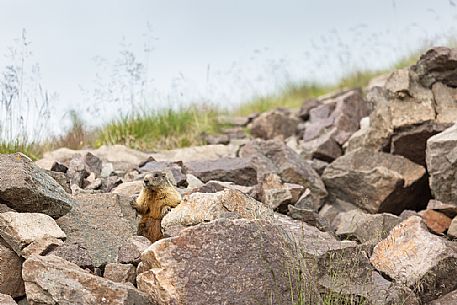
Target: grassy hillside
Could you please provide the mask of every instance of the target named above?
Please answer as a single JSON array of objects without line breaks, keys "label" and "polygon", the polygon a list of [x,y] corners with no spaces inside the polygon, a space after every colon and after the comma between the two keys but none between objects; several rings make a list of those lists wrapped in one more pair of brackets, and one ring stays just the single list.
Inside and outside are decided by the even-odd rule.
[{"label": "grassy hillside", "polygon": [[[29,144],[18,141],[11,143],[0,142],[0,153],[11,153],[17,151],[21,151],[35,159],[40,158],[45,151],[61,147],[67,147],[76,149],[88,146],[96,147],[106,144],[124,144],[133,148],[147,151],[176,148],[202,144],[201,133],[209,134],[216,133],[221,127],[216,120],[221,111],[213,107],[199,105],[176,110],[166,109],[158,111],[137,113],[127,116],[121,116],[96,130],[86,131],[83,123],[74,112],[71,116],[73,126],[62,136],[48,140],[42,143],[33,143]],[[244,103],[239,109],[232,110],[231,115],[247,115],[257,112],[264,112],[278,107],[299,108],[305,100],[313,98],[332,92],[346,88],[362,87],[367,85],[372,78],[398,68],[409,66],[417,60],[418,55],[416,54],[400,60],[391,68],[380,71],[359,71],[348,75],[335,84],[289,84],[277,93],[266,96],[260,96]]]}]

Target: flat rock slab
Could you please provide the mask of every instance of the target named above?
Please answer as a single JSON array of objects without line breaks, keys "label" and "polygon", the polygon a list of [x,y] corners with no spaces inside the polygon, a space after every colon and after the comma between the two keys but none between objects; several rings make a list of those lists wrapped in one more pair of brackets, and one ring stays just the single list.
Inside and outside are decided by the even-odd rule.
[{"label": "flat rock slab", "polygon": [[81,194],[75,197],[79,203],[71,212],[57,220],[58,224],[67,235],[66,243],[61,247],[66,248],[70,247],[72,250],[68,252],[60,250],[60,246],[56,251],[61,251],[62,256],[71,261],[73,258],[66,255],[71,255],[76,249],[79,249],[91,258],[94,267],[99,267],[111,262],[116,262],[117,253],[120,246],[137,232],[137,219],[134,211],[129,204],[129,199],[115,194]]},{"label": "flat rock slab", "polygon": [[19,153],[14,154],[6,154],[0,155],[0,172],[3,173],[0,177],[0,202],[4,203],[18,212],[33,212],[46,214],[54,218],[58,218],[68,213],[71,207],[75,205],[75,201],[70,197],[60,185],[43,170],[34,164],[25,156]]},{"label": "flat rock slab", "polygon": [[23,248],[24,248],[33,242],[38,240],[47,236],[65,240],[66,236],[65,234],[56,223],[54,219],[47,215],[38,213],[27,213],[7,212],[5,213],[0,213],[0,235],[19,256]]},{"label": "flat rock slab", "polygon": [[426,172],[425,168],[401,156],[395,156],[381,152],[375,152],[359,148],[336,160],[326,168],[322,177],[329,193],[333,196],[354,204],[371,213],[380,213],[385,212],[398,215],[405,209],[417,210],[426,206],[429,199]]},{"label": "flat rock slab", "polygon": [[207,182],[213,180],[233,182],[239,185],[251,186],[257,184],[257,170],[250,158],[222,158],[215,160],[211,160],[193,161],[184,163],[184,167],[186,172],[195,176],[203,182]]},{"label": "flat rock slab", "polygon": [[321,304],[316,288],[309,276],[308,270],[305,266],[300,274],[294,246],[287,234],[281,227],[266,222],[240,219],[234,220],[221,219],[216,221],[191,227],[180,232],[179,236],[163,239],[150,246],[142,255],[142,272],[137,277],[138,288],[153,298],[159,304],[292,304],[298,290],[304,292],[305,304]]},{"label": "flat rock slab", "polygon": [[428,139],[426,155],[427,167],[430,177],[430,187],[434,198],[445,203],[457,205],[457,132],[457,124]]},{"label": "flat rock slab", "polygon": [[370,260],[374,267],[396,281],[413,289],[417,289],[418,294],[423,302],[427,303],[441,295],[451,292],[457,288],[457,278],[454,276],[457,271],[457,243],[451,242],[430,233],[419,216],[411,216],[393,229],[387,238],[380,242],[374,249]]},{"label": "flat rock slab", "polygon": [[114,282],[92,274],[80,268],[76,265],[54,255],[47,256],[32,256],[25,261],[23,269],[23,276],[25,283],[27,298],[30,304],[51,305],[57,304],[64,305],[70,305],[74,304],[85,305],[95,305],[102,304],[123,305],[127,304],[136,305],[142,305],[153,304],[147,296],[136,289],[131,285]]}]

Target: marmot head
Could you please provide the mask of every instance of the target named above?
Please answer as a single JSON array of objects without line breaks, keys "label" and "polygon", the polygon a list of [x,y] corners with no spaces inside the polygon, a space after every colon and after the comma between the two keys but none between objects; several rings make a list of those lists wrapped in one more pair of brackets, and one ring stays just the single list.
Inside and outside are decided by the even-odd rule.
[{"label": "marmot head", "polygon": [[146,175],[145,175],[143,183],[145,188],[153,190],[170,185],[170,183],[165,172],[153,172]]}]

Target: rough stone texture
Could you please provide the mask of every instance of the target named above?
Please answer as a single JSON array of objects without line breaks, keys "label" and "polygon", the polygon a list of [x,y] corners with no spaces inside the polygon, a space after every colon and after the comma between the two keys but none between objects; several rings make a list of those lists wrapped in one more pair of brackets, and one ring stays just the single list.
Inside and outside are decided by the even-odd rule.
[{"label": "rough stone texture", "polygon": [[80,188],[85,188],[89,182],[85,180],[85,179],[89,177],[91,173],[90,172],[84,161],[84,157],[80,155],[76,155],[75,157],[70,160],[67,173],[66,174],[70,181],[70,187],[73,187],[75,185],[79,187]]},{"label": "rough stone texture", "polygon": [[21,276],[22,264],[22,259],[6,244],[7,243],[0,238],[0,293],[6,294],[16,298],[25,295],[24,287],[24,283]]},{"label": "rough stone texture", "polygon": [[299,120],[283,112],[284,111],[275,110],[269,112],[263,113],[255,119],[252,123],[251,130],[251,134],[257,137],[267,140],[276,138],[285,139],[295,134]]},{"label": "rough stone texture", "polygon": [[359,149],[339,158],[327,167],[322,177],[330,194],[343,200],[354,204],[371,213],[380,213],[385,212],[399,215],[404,209],[417,209],[425,207],[429,199],[425,168],[412,162],[404,157],[391,155],[385,153]]},{"label": "rough stone texture", "polygon": [[[319,304],[315,283],[310,277],[310,270],[304,260],[299,260],[296,245],[290,238],[294,230],[288,232],[279,225],[274,225],[267,222],[241,219],[233,220],[221,219],[206,224],[202,224],[185,229],[178,236],[160,240],[147,249],[142,255],[143,272],[138,275],[137,280],[139,289],[149,294],[160,304],[292,304],[291,294],[302,291],[305,297],[304,304]],[[297,236],[304,235],[303,240],[308,246],[302,248],[304,252],[325,253],[322,244],[318,245],[317,240],[336,244],[342,248],[342,243],[335,241],[325,234],[302,223],[297,225]],[[300,226],[307,227],[301,231]]]},{"label": "rough stone texture", "polygon": [[457,238],[457,217],[455,217],[452,221],[448,229],[447,235],[452,238]]},{"label": "rough stone texture", "polygon": [[311,109],[318,107],[321,103],[316,99],[311,99],[313,100],[305,100],[302,105],[297,115],[300,118],[305,121],[309,119],[310,114],[309,113]]},{"label": "rough stone texture", "polygon": [[8,212],[0,214],[0,235],[19,256],[23,248],[24,248],[33,242],[47,236],[53,237],[59,239],[65,239],[66,237],[65,233],[59,228],[54,219],[47,215],[36,213],[27,213]]},{"label": "rough stone texture", "polygon": [[457,124],[428,139],[427,144],[427,167],[430,177],[430,186],[434,198],[445,203],[457,205],[457,171],[456,167],[457,157]]},{"label": "rough stone texture", "polygon": [[444,233],[449,227],[451,223],[452,219],[447,216],[444,214],[437,211],[431,210],[424,210],[420,212],[419,213],[419,214],[429,229],[434,232],[440,234]]},{"label": "rough stone texture", "polygon": [[130,283],[135,284],[136,272],[136,267],[132,264],[109,263],[105,267],[103,277],[117,283]]},{"label": "rough stone texture", "polygon": [[17,304],[11,296],[4,294],[0,294],[0,304],[5,305],[17,305]]},{"label": "rough stone texture", "polygon": [[355,209],[359,210],[360,209],[356,206],[350,203],[344,201],[337,198],[330,198],[333,199],[325,203],[319,211],[319,216],[326,220],[327,222],[331,224],[332,228],[335,229],[337,224],[335,222],[335,218],[341,213],[347,212]]},{"label": "rough stone texture", "polygon": [[63,241],[57,238],[47,235],[39,239],[35,240],[26,247],[22,249],[21,253],[22,257],[27,258],[33,255],[45,255],[61,245],[63,245]]},{"label": "rough stone texture", "polygon": [[143,182],[144,181],[141,180],[137,181],[125,182],[119,185],[112,190],[112,193],[118,194],[129,197],[130,196],[137,194],[139,194],[143,187]]},{"label": "rough stone texture", "polygon": [[129,304],[133,305],[154,304],[147,296],[136,289],[131,285],[113,282],[92,274],[80,268],[76,265],[54,255],[47,256],[32,256],[25,261],[23,268],[23,276],[25,283],[27,297],[30,304],[51,305],[57,304],[62,305],[71,305],[75,304],[88,305],[108,304],[117,305],[122,305]]},{"label": "rough stone texture", "polygon": [[452,305],[457,304],[457,290],[455,290],[441,297],[440,298],[429,303],[431,305]]},{"label": "rough stone texture", "polygon": [[75,243],[67,242],[53,250],[52,249],[49,253],[63,258],[68,261],[73,263],[84,269],[88,269],[92,271],[95,271],[94,261],[91,256],[91,255],[86,247],[83,242],[79,243]]},{"label": "rough stone texture", "polygon": [[342,155],[342,149],[340,145],[333,139],[331,133],[328,133],[321,135],[317,138],[301,143],[300,147],[303,151],[302,153],[305,157],[310,159],[314,158],[322,161],[331,162],[337,158]]},{"label": "rough stone texture", "polygon": [[336,227],[335,233],[340,237],[346,239],[355,239],[362,243],[370,241],[374,241],[378,242],[387,237],[392,228],[401,222],[401,219],[397,216],[385,213],[373,215],[367,214],[359,210],[355,209],[350,211],[341,213],[337,215],[333,222]]},{"label": "rough stone texture", "polygon": [[283,185],[280,177],[275,174],[267,174],[264,178],[259,185],[259,195],[260,201],[270,208],[274,210],[280,208],[281,206],[284,208],[293,201],[293,197],[291,191]]},{"label": "rough stone texture", "polygon": [[140,173],[144,173],[160,171],[161,172],[166,172],[171,179],[174,185],[179,186],[186,186],[187,184],[186,177],[181,167],[182,164],[178,164],[177,162],[157,161],[151,161],[147,162],[139,168]]},{"label": "rough stone texture", "polygon": [[257,172],[255,167],[250,158],[222,158],[217,160],[195,161],[188,162],[184,164],[185,171],[195,176],[205,183],[211,180],[226,181],[233,182],[239,185],[244,185],[249,186],[257,184]]},{"label": "rough stone texture", "polygon": [[75,203],[58,183],[48,175],[43,170],[36,166],[26,157],[19,153],[14,154],[6,154],[0,155],[0,173],[8,173],[8,175],[0,175],[0,202],[4,203],[18,212],[34,212],[43,213],[55,218],[65,215]]},{"label": "rough stone texture", "polygon": [[307,160],[307,163],[311,165],[314,170],[320,175],[322,175],[325,169],[329,164],[330,163],[321,160],[315,159],[311,160]]},{"label": "rough stone texture", "polygon": [[137,265],[140,261],[140,257],[142,252],[148,248],[152,244],[146,237],[142,236],[133,236],[120,246],[118,253],[117,260],[118,263],[127,264],[132,264]]},{"label": "rough stone texture", "polygon": [[239,191],[228,189],[215,193],[194,193],[184,197],[181,203],[175,208],[170,211],[162,220],[162,224],[165,234],[174,235],[169,233],[174,231],[174,227],[190,226],[209,221],[221,218],[235,218],[258,219],[268,219],[272,218],[273,214],[272,210],[266,207],[261,203],[250,197],[245,195]]},{"label": "rough stone texture", "polygon": [[257,170],[258,181],[261,181],[264,176],[269,173],[275,173],[279,175],[283,182],[298,184],[310,189],[313,197],[320,201],[327,196],[324,183],[314,169],[299,155],[281,141],[271,140],[267,141],[259,140],[253,140],[240,149],[240,157],[250,157]]},{"label": "rough stone texture", "polygon": [[417,64],[411,67],[411,69],[418,77],[421,84],[429,89],[434,83],[439,82],[451,87],[457,87],[457,49],[452,49],[445,47],[434,47],[421,56]]},{"label": "rough stone texture", "polygon": [[202,146],[195,146],[191,147],[172,150],[157,152],[159,153],[152,153],[151,156],[157,161],[179,161],[186,162],[200,160],[214,160],[227,157],[229,158],[236,157],[239,146],[237,145],[206,145]]},{"label": "rough stone texture", "polygon": [[434,235],[429,232],[419,216],[411,216],[393,229],[387,238],[379,243],[374,249],[370,261],[377,270],[386,274],[397,282],[417,290],[422,302],[427,303],[441,295],[451,292],[457,288],[457,279],[454,275],[457,271],[457,244],[446,240]]},{"label": "rough stone texture", "polygon": [[396,132],[390,139],[390,149],[385,149],[395,155],[403,156],[414,162],[423,166],[426,166],[426,143],[429,138],[445,129],[445,125],[440,125],[433,123],[423,123],[425,124],[409,126]]},{"label": "rough stone texture", "polygon": [[435,98],[436,110],[437,115],[436,117],[436,121],[441,124],[446,124],[453,125],[457,120],[457,88],[452,88],[448,87],[443,84],[438,82],[432,86],[432,91]]},{"label": "rough stone texture", "polygon": [[444,214],[451,218],[453,218],[457,216],[457,205],[447,203],[443,203],[440,201],[432,199],[433,200],[430,200],[427,206],[427,209],[439,211],[439,212]]},{"label": "rough stone texture", "polygon": [[[102,266],[107,263],[115,262],[118,250],[120,246],[137,232],[137,221],[135,212],[131,207],[128,198],[122,197],[116,194],[81,194],[76,197],[79,203],[71,212],[57,220],[58,224],[67,235],[67,239],[64,245],[56,250],[66,259],[77,264],[81,263],[79,258],[89,256],[92,260],[93,266],[98,267]],[[74,257],[71,250],[79,249],[78,253],[85,254]],[[84,263],[87,259],[82,260]],[[67,251],[63,251],[66,247]],[[69,257],[64,255],[72,255]]]}]

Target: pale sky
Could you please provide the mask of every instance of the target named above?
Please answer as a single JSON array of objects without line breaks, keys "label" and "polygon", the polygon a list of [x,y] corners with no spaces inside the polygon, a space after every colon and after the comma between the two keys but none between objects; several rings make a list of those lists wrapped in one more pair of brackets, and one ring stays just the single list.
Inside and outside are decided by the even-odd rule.
[{"label": "pale sky", "polygon": [[[59,97],[54,103],[55,112],[53,120],[58,120],[70,109],[84,110],[95,103],[91,96],[97,72],[108,81],[110,73],[96,65],[94,58],[98,56],[107,60],[110,67],[121,51],[120,44],[125,38],[140,61],[144,61],[143,47],[148,40],[154,49],[150,54],[147,62],[148,74],[148,107],[176,106],[202,101],[235,106],[255,95],[276,91],[284,82],[305,80],[334,81],[345,72],[358,68],[383,68],[428,41],[441,42],[456,32],[457,10],[453,0],[313,0],[283,0],[279,1],[251,0],[169,0],[165,1],[145,0],[77,0],[0,0],[0,73],[7,62],[4,56],[25,27],[33,55],[33,61],[40,64],[42,84],[48,91],[58,93]],[[84,112],[85,119],[96,125],[120,113],[119,108],[126,109],[125,105],[102,106],[102,115]],[[145,32],[152,36],[157,39],[146,39]],[[81,87],[90,92],[83,96]]]}]

